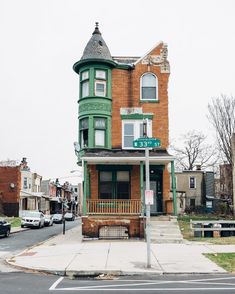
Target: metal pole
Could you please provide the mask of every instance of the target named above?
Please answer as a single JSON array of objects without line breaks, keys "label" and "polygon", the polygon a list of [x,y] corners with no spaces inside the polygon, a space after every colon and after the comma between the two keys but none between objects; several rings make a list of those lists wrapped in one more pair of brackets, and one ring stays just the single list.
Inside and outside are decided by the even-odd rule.
[{"label": "metal pole", "polygon": [[172,185],[173,201],[173,213],[176,217],[177,213],[177,203],[176,188],[175,174],[174,167],[174,161],[171,161],[171,169]]},{"label": "metal pole", "polygon": [[[146,232],[147,250],[147,268],[151,268],[151,247],[150,245],[151,241],[151,233],[150,214],[150,204],[146,204]],[[145,148],[145,166],[146,184],[146,190],[150,190],[149,170],[149,148]]]}]

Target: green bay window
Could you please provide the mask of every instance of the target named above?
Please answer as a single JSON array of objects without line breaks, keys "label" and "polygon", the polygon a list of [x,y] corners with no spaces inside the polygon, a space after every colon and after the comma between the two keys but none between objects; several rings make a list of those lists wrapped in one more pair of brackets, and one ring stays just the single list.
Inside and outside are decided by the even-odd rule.
[{"label": "green bay window", "polygon": [[100,171],[99,176],[99,198],[102,199],[130,199],[130,171],[119,171],[113,170],[115,171]]}]

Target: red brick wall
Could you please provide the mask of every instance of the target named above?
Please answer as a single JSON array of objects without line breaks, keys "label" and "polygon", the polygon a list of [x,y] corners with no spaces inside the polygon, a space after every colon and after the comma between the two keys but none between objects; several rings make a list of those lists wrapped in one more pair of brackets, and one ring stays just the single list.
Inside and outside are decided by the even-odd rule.
[{"label": "red brick wall", "polygon": [[143,219],[138,216],[91,216],[87,217],[82,217],[82,234],[86,236],[93,237],[99,237],[99,229],[103,226],[123,226],[128,228],[129,236],[129,237],[133,238],[134,237],[138,237],[143,238],[144,236],[144,223]]},{"label": "red brick wall", "polygon": [[[18,216],[19,206],[20,197],[21,179],[20,167],[18,166],[16,167],[0,167],[0,196],[3,203],[5,215],[10,216]],[[11,188],[10,185],[12,183],[15,185],[14,188]]]},{"label": "red brick wall", "polygon": [[[153,113],[153,128],[152,133],[153,137],[160,138],[162,147],[167,148],[169,143],[168,114],[168,84],[169,74],[160,72],[160,66],[141,64],[141,62],[136,65],[134,69],[129,71],[120,69],[114,69],[112,72],[112,144],[113,148],[121,148],[122,142],[122,129],[120,111],[120,107],[142,107],[144,113]],[[140,77],[147,72],[153,72],[158,78],[158,90],[159,102],[155,103],[140,102]],[[154,55],[160,54],[160,50],[163,44],[161,44],[150,53]]]}]

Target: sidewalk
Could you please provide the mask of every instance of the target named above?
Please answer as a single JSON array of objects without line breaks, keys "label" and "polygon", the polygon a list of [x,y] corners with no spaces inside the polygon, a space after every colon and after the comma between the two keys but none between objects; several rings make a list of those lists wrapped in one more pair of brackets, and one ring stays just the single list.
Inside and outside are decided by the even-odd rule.
[{"label": "sidewalk", "polygon": [[203,253],[235,252],[235,245],[211,245],[204,243],[189,242],[184,244],[151,244],[151,268],[146,268],[147,258],[146,242],[142,241],[130,240],[108,241],[94,240],[82,241],[81,226],[77,227],[67,231],[65,235],[58,235],[43,243],[26,250],[18,255],[6,261],[11,265],[28,269],[61,275],[92,275],[105,274],[122,275],[145,274],[161,274],[206,273],[225,273],[225,270],[221,268],[206,258]]}]

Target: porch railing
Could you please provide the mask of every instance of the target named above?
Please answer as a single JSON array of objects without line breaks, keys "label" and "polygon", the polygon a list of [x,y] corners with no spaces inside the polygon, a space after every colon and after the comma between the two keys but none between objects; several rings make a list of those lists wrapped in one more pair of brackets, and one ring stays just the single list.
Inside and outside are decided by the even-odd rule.
[{"label": "porch railing", "polygon": [[107,214],[105,215],[129,214],[136,215],[141,213],[141,201],[139,200],[111,200],[113,199],[107,200],[100,200],[102,199],[93,200],[89,199],[91,200],[87,200],[87,214]]}]

